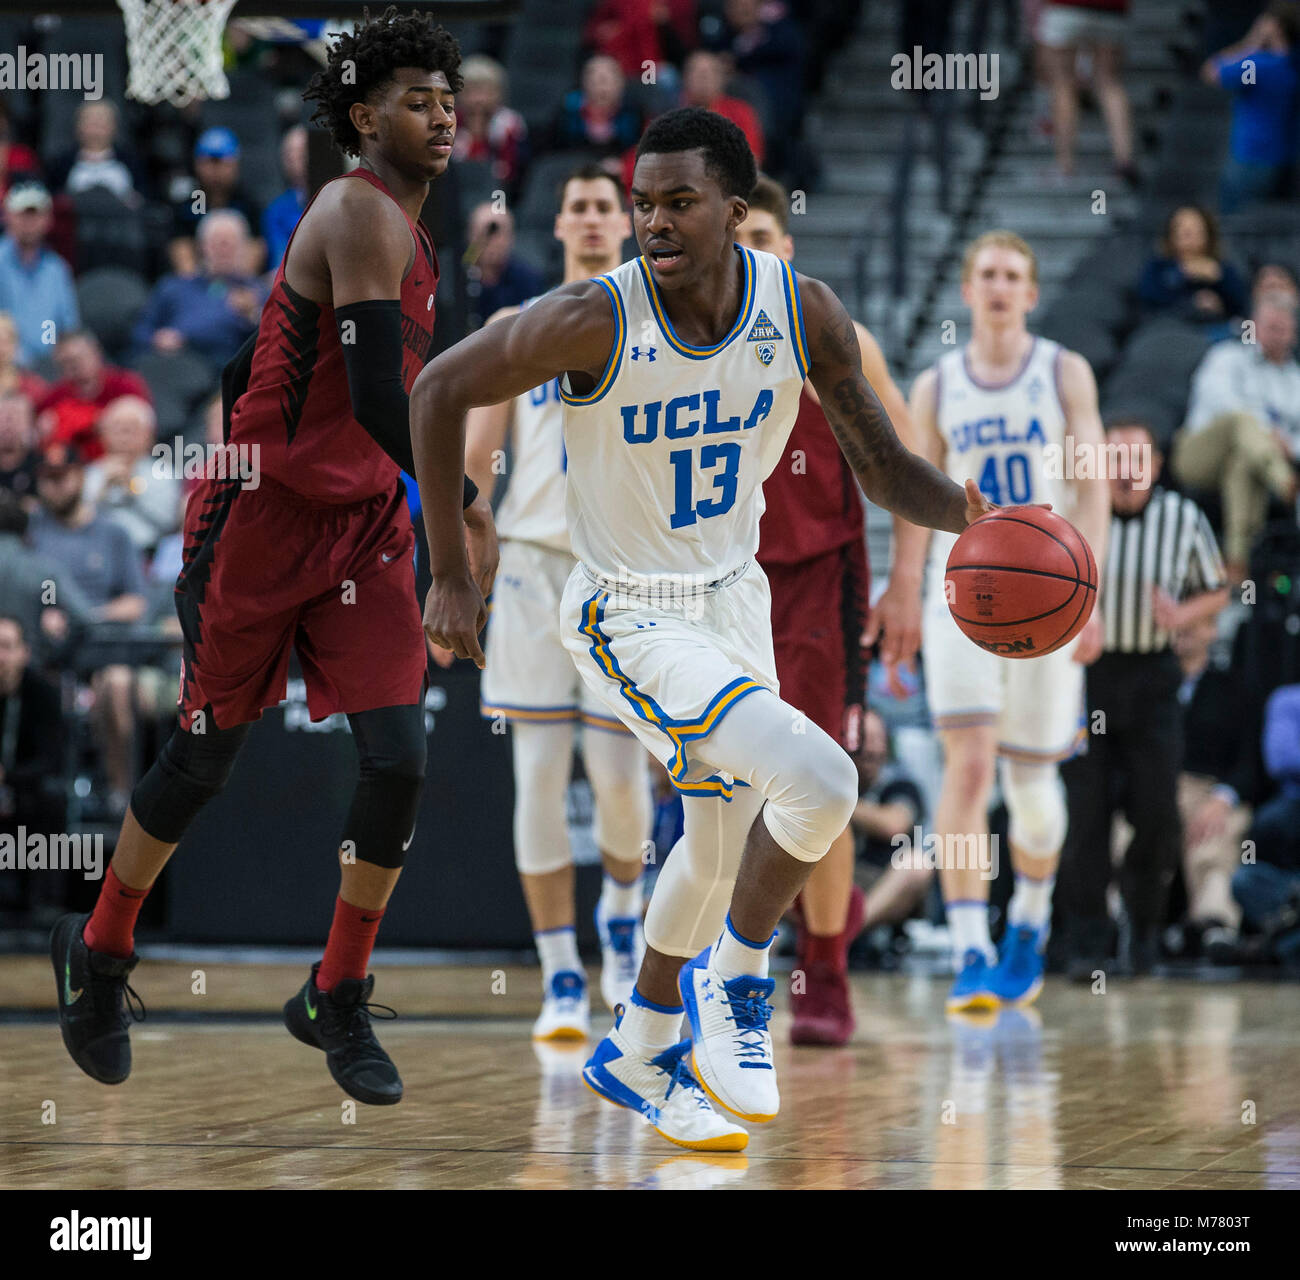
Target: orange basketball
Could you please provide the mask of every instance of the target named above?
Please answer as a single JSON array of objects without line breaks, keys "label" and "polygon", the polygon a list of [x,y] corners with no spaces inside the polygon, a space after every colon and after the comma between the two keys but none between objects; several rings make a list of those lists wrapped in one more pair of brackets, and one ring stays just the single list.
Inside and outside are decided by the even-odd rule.
[{"label": "orange basketball", "polygon": [[1097,568],[1091,549],[1079,531],[1065,518],[1038,506],[1005,507],[978,519],[960,534],[946,564],[945,593],[952,616],[963,633],[985,650],[1009,658],[1029,658],[1045,655],[1065,645],[1084,628],[1092,612],[1097,594]]}]

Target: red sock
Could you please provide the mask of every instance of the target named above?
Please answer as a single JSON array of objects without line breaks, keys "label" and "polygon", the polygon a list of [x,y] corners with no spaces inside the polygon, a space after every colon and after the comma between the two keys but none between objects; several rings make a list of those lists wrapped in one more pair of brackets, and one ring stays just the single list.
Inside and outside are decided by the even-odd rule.
[{"label": "red sock", "polygon": [[847,955],[848,947],[843,933],[832,935],[816,935],[805,931],[803,939],[803,959],[807,965],[824,965],[838,972],[847,970]]},{"label": "red sock", "polygon": [[338,896],[324,956],[316,977],[316,988],[321,991],[329,991],[342,980],[365,978],[373,946],[384,910],[365,909],[348,903]]},{"label": "red sock", "polygon": [[131,888],[119,880],[110,862],[93,912],[83,931],[83,939],[90,950],[118,958],[129,958],[133,953],[133,931],[137,917],[149,890]]}]

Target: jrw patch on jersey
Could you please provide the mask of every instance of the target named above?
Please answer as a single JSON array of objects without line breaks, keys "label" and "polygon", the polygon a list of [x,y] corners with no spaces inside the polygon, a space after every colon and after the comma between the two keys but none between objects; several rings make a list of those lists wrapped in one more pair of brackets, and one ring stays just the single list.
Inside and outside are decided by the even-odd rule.
[{"label": "jrw patch on jersey", "polygon": [[770,366],[776,354],[775,342],[784,337],[764,310],[760,310],[758,315],[745,341],[756,343],[754,350],[757,359],[765,366]]}]

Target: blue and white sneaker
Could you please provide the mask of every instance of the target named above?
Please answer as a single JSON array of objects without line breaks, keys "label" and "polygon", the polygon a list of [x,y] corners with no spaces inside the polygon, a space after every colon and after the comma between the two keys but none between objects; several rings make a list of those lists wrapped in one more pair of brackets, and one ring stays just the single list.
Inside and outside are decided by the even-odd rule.
[{"label": "blue and white sneaker", "polygon": [[601,994],[610,1011],[615,1013],[619,1005],[630,1006],[632,993],[645,952],[645,942],[641,919],[634,917],[604,919],[598,902],[595,914],[595,923],[602,950]]},{"label": "blue and white sneaker", "polygon": [[542,1041],[586,1040],[590,1033],[590,1013],[586,979],[583,974],[573,971],[561,971],[554,974],[544,996],[543,1007],[533,1026],[532,1039]]},{"label": "blue and white sneaker", "polygon": [[699,1151],[737,1152],[746,1148],[749,1133],[716,1112],[690,1072],[686,1057],[691,1045],[685,1040],[650,1059],[642,1058],[621,1035],[621,1019],[600,1043],[582,1071],[584,1083],[605,1100],[639,1113],[663,1137],[678,1146]]},{"label": "blue and white sneaker", "polygon": [[1003,939],[999,962],[990,974],[990,987],[1000,1002],[1008,1004],[1028,1004],[1037,998],[1043,987],[1045,932],[1027,925],[1009,926]]},{"label": "blue and white sneaker", "polygon": [[976,948],[969,948],[965,953],[962,967],[955,979],[946,1002],[947,1012],[957,1012],[975,1009],[996,1009],[1000,1003],[992,984],[993,971],[982,951]]},{"label": "blue and white sneaker", "polygon": [[692,1032],[692,1069],[706,1093],[717,1103],[742,1119],[757,1123],[769,1122],[778,1114],[780,1101],[772,1052],[772,1040],[768,1027],[773,1010],[769,1000],[775,988],[775,980],[743,975],[725,982],[711,964],[711,948],[707,948],[680,969],[678,983]]}]

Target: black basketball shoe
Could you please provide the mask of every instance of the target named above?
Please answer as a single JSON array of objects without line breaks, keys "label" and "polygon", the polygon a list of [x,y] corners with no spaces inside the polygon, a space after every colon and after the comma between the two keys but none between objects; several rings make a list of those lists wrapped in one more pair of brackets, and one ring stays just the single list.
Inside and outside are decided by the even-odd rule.
[{"label": "black basketball shoe", "polygon": [[324,1050],[329,1071],[340,1087],[354,1098],[371,1105],[392,1105],[402,1100],[403,1086],[395,1065],[378,1042],[370,1025],[370,1011],[384,1010],[385,1021],[398,1015],[386,1006],[367,1004],[374,987],[374,977],[342,980],[330,993],[318,990],[315,980],[321,963],[315,963],[305,986],[284,1005],[284,1025],[301,1042]]},{"label": "black basketball shoe", "polygon": [[59,918],[52,929],[50,951],[56,980],[59,1021],[64,1044],[76,1064],[93,1079],[109,1085],[122,1083],[131,1071],[130,1022],[145,1018],[144,1004],[126,980],[138,962],[138,956],[122,959],[89,950],[81,936],[89,914],[68,914]]}]

